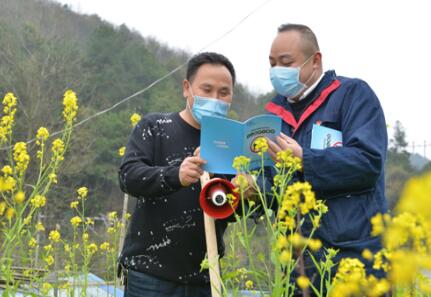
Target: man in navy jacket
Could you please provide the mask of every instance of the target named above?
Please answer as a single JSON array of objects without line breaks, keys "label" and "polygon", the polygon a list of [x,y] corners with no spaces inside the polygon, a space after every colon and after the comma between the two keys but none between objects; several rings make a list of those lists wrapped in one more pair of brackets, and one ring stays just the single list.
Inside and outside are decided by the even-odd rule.
[{"label": "man in navy jacket", "polygon": [[[387,135],[385,119],[379,100],[367,83],[361,80],[337,76],[334,70],[323,72],[322,57],[315,35],[307,26],[295,24],[281,25],[272,44],[269,58],[271,66],[270,74],[272,83],[278,94],[266,106],[267,111],[283,118],[282,133],[275,142],[269,141],[269,153],[275,161],[277,151],[291,149],[296,156],[302,159],[303,169],[298,178],[311,184],[317,198],[325,200],[329,210],[322,218],[321,225],[315,234],[326,248],[339,249],[338,260],[345,257],[359,257],[364,249],[368,249],[375,253],[381,248],[380,238],[372,237],[370,219],[377,213],[383,213],[387,211],[384,189],[384,166],[387,148]],[[319,149],[310,148],[313,124],[339,130],[342,134],[342,146]],[[371,263],[365,262],[368,272],[379,274],[371,268]],[[309,258],[304,260],[306,264],[313,265]],[[302,232],[307,235],[307,223]]]}]

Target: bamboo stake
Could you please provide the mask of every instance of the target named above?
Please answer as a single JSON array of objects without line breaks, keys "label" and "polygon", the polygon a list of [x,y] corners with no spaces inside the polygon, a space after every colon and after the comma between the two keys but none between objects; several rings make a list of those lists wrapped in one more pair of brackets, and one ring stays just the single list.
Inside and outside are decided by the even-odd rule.
[{"label": "bamboo stake", "polygon": [[[211,293],[212,297],[221,297],[221,285],[220,278],[219,257],[218,253],[216,233],[215,224],[214,218],[210,217],[204,211],[204,218],[205,234],[209,267],[209,271],[211,286]],[[207,182],[210,180],[208,172],[205,171],[200,179],[201,183],[201,188],[203,189]]]}]

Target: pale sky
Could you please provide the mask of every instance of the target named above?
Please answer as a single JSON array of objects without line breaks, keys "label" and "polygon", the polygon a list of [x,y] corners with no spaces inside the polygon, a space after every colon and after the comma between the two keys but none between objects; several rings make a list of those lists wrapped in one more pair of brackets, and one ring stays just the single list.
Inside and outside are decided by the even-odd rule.
[{"label": "pale sky", "polygon": [[[359,1],[333,0],[303,0],[299,1],[277,0],[155,0],[151,1],[141,0],[55,0],[70,5],[77,12],[88,14],[97,14],[103,19],[117,25],[126,24],[129,28],[139,31],[144,37],[151,36],[171,47],[183,49],[194,54],[230,30],[251,12],[255,11],[230,33],[204,50],[222,53],[230,59],[236,68],[238,81],[246,85],[254,92],[265,92],[273,90],[269,79],[269,65],[268,58],[270,47],[278,26],[284,23],[300,23],[310,26],[317,36],[323,58],[324,70],[335,69],[338,75],[361,78],[373,88],[380,100],[388,123],[390,127],[388,133],[392,135],[392,127],[396,120],[400,120],[405,127],[409,142],[423,145],[425,140],[431,145],[431,134],[429,121],[431,94],[427,87],[430,80],[427,74],[431,67],[431,59],[427,56],[431,51],[431,19],[426,0],[394,1],[363,0]],[[431,147],[428,147],[427,156],[431,156]],[[415,150],[423,155],[423,148]]]}]

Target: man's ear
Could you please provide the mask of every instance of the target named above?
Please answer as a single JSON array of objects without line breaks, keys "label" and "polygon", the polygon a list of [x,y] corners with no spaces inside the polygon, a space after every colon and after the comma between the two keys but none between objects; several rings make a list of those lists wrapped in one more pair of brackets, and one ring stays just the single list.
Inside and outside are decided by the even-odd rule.
[{"label": "man's ear", "polygon": [[183,96],[186,98],[188,98],[190,93],[189,90],[190,86],[190,82],[188,80],[184,79],[183,82]]},{"label": "man's ear", "polygon": [[313,58],[313,67],[314,69],[318,68],[317,69],[321,68],[322,64],[322,56],[321,52],[316,52]]}]

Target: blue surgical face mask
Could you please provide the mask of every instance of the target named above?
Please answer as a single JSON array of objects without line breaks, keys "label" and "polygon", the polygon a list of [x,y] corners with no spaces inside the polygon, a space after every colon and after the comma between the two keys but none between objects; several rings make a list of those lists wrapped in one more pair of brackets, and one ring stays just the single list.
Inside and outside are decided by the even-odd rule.
[{"label": "blue surgical face mask", "polygon": [[302,83],[299,78],[301,68],[307,63],[314,54],[312,54],[300,67],[291,67],[277,66],[271,67],[270,72],[270,76],[271,82],[274,88],[279,94],[284,96],[289,99],[298,96],[307,87],[306,84]]},{"label": "blue surgical face mask", "polygon": [[187,100],[187,105],[190,110],[192,115],[196,122],[200,124],[203,116],[213,116],[226,117],[230,108],[230,104],[221,100],[217,99],[198,96],[194,96],[194,103],[191,109],[189,105]]}]

